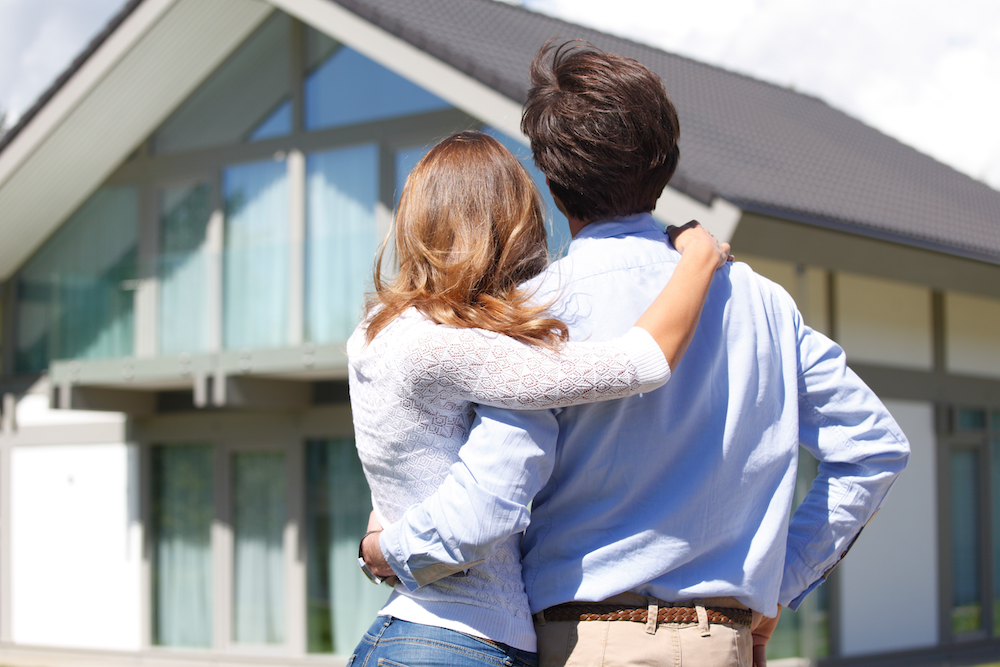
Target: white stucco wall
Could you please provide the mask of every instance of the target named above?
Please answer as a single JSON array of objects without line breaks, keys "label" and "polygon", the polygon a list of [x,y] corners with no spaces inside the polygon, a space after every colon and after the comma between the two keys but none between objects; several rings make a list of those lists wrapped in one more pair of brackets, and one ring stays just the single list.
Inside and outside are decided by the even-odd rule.
[{"label": "white stucco wall", "polygon": [[946,363],[949,371],[956,373],[1000,378],[1000,300],[961,293],[950,292],[945,295],[945,319]]},{"label": "white stucco wall", "polygon": [[931,295],[929,289],[910,284],[840,272],[836,277],[836,295],[837,339],[847,353],[849,362],[865,362],[930,371],[933,362],[931,306]]},{"label": "white stucco wall", "polygon": [[16,644],[113,649],[138,649],[140,644],[140,580],[141,534],[138,512],[138,460],[136,447],[123,444],[14,446],[11,453],[11,526],[12,636]]},{"label": "white stucco wall", "polygon": [[898,479],[881,511],[869,525],[838,569],[841,583],[841,634],[843,654],[849,656],[932,646],[938,644],[938,557],[935,437],[933,423],[933,406],[928,403],[886,400],[886,405],[910,440],[911,456],[907,467]]}]

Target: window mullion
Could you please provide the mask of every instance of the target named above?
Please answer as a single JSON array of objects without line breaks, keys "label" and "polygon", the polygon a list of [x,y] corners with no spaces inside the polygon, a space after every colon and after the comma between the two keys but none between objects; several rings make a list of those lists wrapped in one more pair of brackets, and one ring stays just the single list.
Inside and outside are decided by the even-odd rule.
[{"label": "window mullion", "polygon": [[994,624],[993,614],[994,610],[993,597],[993,560],[992,555],[993,547],[992,524],[992,494],[991,481],[993,464],[989,439],[988,435],[984,434],[980,455],[982,463],[979,473],[981,493],[979,501],[981,520],[980,530],[981,540],[980,548],[983,609],[983,630],[987,636],[992,636]]},{"label": "window mullion", "polygon": [[159,273],[157,264],[160,253],[161,223],[158,213],[157,196],[150,184],[147,180],[139,188],[139,225],[136,282],[134,301],[135,324],[133,333],[134,339],[133,348],[135,357],[141,358],[158,356],[158,303]]},{"label": "window mullion", "polygon": [[[952,514],[951,454],[953,447],[950,431],[942,420],[939,420],[938,437],[936,450],[937,456],[938,497],[939,593],[939,634],[944,644],[954,642],[955,636],[953,629],[953,615],[954,583],[952,573],[953,554],[953,534],[951,518]],[[950,413],[950,408],[945,407],[940,411]]]},{"label": "window mullion", "polygon": [[304,341],[305,262],[306,210],[305,194],[306,184],[306,161],[302,150],[294,149],[287,154],[287,172],[289,191],[288,274],[288,326],[286,343],[290,346],[301,345]]},{"label": "window mullion", "polygon": [[215,516],[211,531],[211,544],[213,563],[213,613],[213,649],[217,651],[227,650],[231,644],[232,586],[233,569],[232,562],[233,546],[232,513],[229,499],[231,495],[229,461],[229,447],[216,443],[213,447],[213,469]]},{"label": "window mullion", "polygon": [[223,283],[225,235],[225,222],[224,218],[222,184],[217,171],[212,178],[212,210],[206,230],[206,241],[208,261],[207,300],[206,317],[203,325],[208,327],[207,338],[209,352],[219,352],[222,348],[224,306],[223,299]]}]

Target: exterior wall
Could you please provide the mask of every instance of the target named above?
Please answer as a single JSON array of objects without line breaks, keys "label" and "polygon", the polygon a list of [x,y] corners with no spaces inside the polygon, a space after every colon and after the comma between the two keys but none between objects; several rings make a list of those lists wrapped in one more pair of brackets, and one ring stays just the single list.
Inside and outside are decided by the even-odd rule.
[{"label": "exterior wall", "polygon": [[140,567],[142,538],[138,512],[138,461],[135,447],[120,443],[98,445],[63,445],[14,447],[11,453],[11,509],[12,639],[19,644],[134,650],[140,645]]},{"label": "exterior wall", "polygon": [[883,365],[924,370],[930,370],[932,366],[931,297],[929,289],[910,284],[840,272],[836,277],[837,340],[843,346],[852,362],[868,362]]},{"label": "exterior wall", "polygon": [[[938,567],[936,440],[934,432],[933,407],[930,403],[903,401],[884,401],[911,443],[911,457],[907,468],[894,485],[883,508],[857,541],[839,568],[841,607],[840,623],[842,655],[849,656],[933,646],[939,642],[938,599]],[[882,613],[897,609],[901,613]]]},{"label": "exterior wall", "polygon": [[956,292],[947,292],[945,298],[946,362],[949,372],[991,377],[1000,377],[1000,300]]}]

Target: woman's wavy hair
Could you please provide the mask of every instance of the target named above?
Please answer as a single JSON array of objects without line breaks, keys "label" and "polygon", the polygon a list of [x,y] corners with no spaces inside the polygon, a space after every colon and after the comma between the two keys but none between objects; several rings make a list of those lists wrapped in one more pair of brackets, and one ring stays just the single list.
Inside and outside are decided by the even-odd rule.
[{"label": "woman's wavy hair", "polygon": [[[379,253],[374,270],[374,293],[369,295],[366,305],[368,342],[405,310],[415,308],[437,324],[494,331],[525,342],[554,348],[569,337],[563,322],[545,316],[546,305],[535,305],[520,284],[538,274],[549,263],[540,195],[522,164],[492,136],[468,130],[443,139],[418,162],[406,181],[395,218],[394,227]],[[392,242],[397,273],[389,280],[383,277],[383,261]]]}]

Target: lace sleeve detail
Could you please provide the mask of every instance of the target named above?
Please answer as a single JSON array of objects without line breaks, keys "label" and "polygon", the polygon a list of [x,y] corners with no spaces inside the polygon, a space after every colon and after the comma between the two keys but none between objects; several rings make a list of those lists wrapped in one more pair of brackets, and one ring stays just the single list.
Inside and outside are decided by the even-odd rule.
[{"label": "lace sleeve detail", "polygon": [[600,343],[568,343],[557,351],[523,343],[504,335],[481,330],[433,326],[418,336],[407,360],[409,379],[417,390],[424,394],[442,391],[460,399],[490,406],[517,409],[545,409],[624,397],[657,388],[669,379],[670,369],[658,345],[644,329],[634,328],[618,339]]}]

